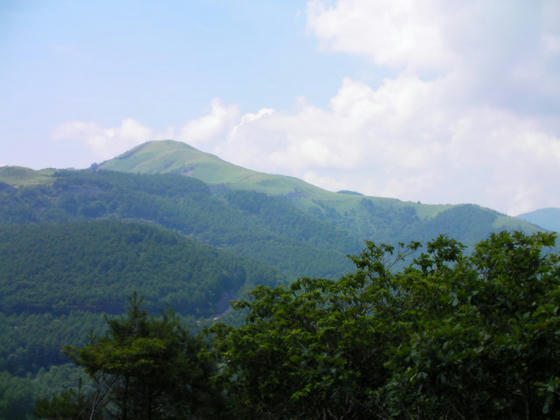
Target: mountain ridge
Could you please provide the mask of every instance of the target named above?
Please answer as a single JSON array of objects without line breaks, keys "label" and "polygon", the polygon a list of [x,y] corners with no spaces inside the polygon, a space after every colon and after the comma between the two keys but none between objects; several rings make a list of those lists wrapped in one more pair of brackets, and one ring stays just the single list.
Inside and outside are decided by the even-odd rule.
[{"label": "mountain ridge", "polygon": [[[170,172],[190,176],[212,185],[222,184],[234,189],[259,191],[271,195],[280,195],[288,198],[298,207],[316,216],[329,218],[329,214],[337,213],[340,217],[347,217],[350,212],[360,213],[360,204],[365,200],[384,210],[396,210],[411,207],[422,221],[432,219],[442,212],[465,205],[475,205],[483,211],[489,210],[498,214],[493,223],[494,229],[516,229],[534,231],[535,227],[491,209],[470,203],[456,204],[421,204],[396,198],[369,196],[359,194],[348,194],[347,191],[335,192],[328,191],[291,176],[268,174],[251,170],[228,162],[212,154],[201,151],[185,143],[172,140],[159,140],[146,142],[112,159],[103,162],[97,166],[95,170],[112,170],[122,172],[145,173],[165,173]],[[364,225],[363,219],[368,216],[361,215],[353,222],[355,228],[362,231],[367,237],[372,234],[373,230]]]},{"label": "mountain ridge", "polygon": [[[157,140],[143,143],[114,158],[91,166],[92,171],[111,171],[144,174],[175,174],[197,179],[215,188],[224,188],[239,191],[252,191],[287,199],[295,207],[311,216],[353,232],[361,239],[379,237],[380,230],[387,219],[399,214],[407,214],[406,219],[417,217],[419,222],[431,223],[440,216],[449,219],[447,212],[463,214],[465,208],[481,214],[492,214],[491,218],[484,216],[485,223],[490,223],[486,230],[493,231],[506,229],[533,232],[540,229],[533,224],[520,218],[513,218],[491,209],[474,204],[422,204],[418,202],[403,201],[396,198],[376,197],[348,193],[347,191],[331,192],[294,177],[257,172],[228,162],[212,154],[201,151],[185,143],[172,140]],[[0,169],[0,183],[16,186],[47,185],[52,182],[56,170],[50,169],[35,171],[26,168],[4,167]],[[388,231],[379,238],[387,240]],[[420,239],[432,239],[420,234]],[[12,174],[21,173],[19,177]]]},{"label": "mountain ridge", "polygon": [[531,212],[524,213],[516,216],[517,217],[544,228],[551,231],[560,232],[560,208],[550,207],[548,208],[543,208],[535,210]]}]

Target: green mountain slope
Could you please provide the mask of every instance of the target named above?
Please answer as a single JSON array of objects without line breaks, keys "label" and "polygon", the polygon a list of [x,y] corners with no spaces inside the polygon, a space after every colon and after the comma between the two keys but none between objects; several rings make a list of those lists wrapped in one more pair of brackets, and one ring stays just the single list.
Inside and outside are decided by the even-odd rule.
[{"label": "green mountain slope", "polygon": [[54,169],[45,169],[37,171],[27,168],[15,166],[5,166],[0,168],[0,183],[2,183],[18,187],[21,186],[27,186],[47,184],[52,183],[52,176],[56,170]]},{"label": "green mountain slope", "polygon": [[181,315],[208,316],[226,311],[230,301],[240,290],[253,287],[257,284],[276,284],[283,279],[278,273],[263,264],[223,252],[193,241],[181,235],[152,226],[112,221],[19,225],[0,228],[0,311],[6,314],[23,313],[41,313],[64,314],[77,310],[118,314],[124,312],[129,297],[135,291],[146,298],[147,307],[155,311],[169,304]]},{"label": "green mountain slope", "polygon": [[551,231],[560,232],[560,208],[546,208],[542,209],[539,209],[532,212],[521,214],[517,216],[519,218],[539,226]]},{"label": "green mountain slope", "polygon": [[113,159],[100,164],[98,169],[125,172],[150,174],[173,173],[184,175],[199,179],[208,184],[225,184],[232,188],[257,191],[275,195],[284,195],[292,193],[298,193],[315,197],[325,193],[329,195],[330,193],[319,188],[306,183],[296,178],[257,172],[226,162],[214,155],[200,151],[184,143],[170,140],[150,142],[140,145]]},{"label": "green mountain slope", "polygon": [[[227,162],[214,155],[200,151],[184,143],[170,140],[163,140],[144,143],[113,159],[103,162],[98,166],[98,170],[109,170],[123,172],[152,174],[161,173],[175,173],[192,177],[199,179],[208,184],[223,184],[234,190],[248,190],[261,192],[271,195],[285,196],[295,204],[302,208],[313,211],[317,215],[321,215],[333,209],[342,214],[357,207],[364,196],[356,194],[349,194],[344,191],[337,193],[328,191],[307,183],[297,178],[287,176],[268,174],[250,170]],[[367,197],[377,205],[385,207],[393,207],[410,206],[421,209],[417,212],[421,218],[433,216],[451,206],[441,206],[419,205],[412,203],[404,203],[397,199],[374,197]]]},{"label": "green mountain slope", "polygon": [[286,199],[249,191],[213,191],[204,183],[196,179],[175,174],[153,175],[141,175],[102,171],[60,171],[53,175],[52,185],[0,190],[0,223],[10,224],[78,221],[93,219],[113,219],[147,221],[185,234],[205,243],[268,263],[293,278],[300,276],[323,276],[335,278],[352,267],[345,254],[357,252],[361,246],[361,242],[342,230],[308,215],[290,205]]},{"label": "green mountain slope", "polygon": [[[461,219],[465,212],[460,205],[427,205],[388,198],[368,197],[343,191],[337,193],[324,190],[292,177],[266,174],[249,170],[226,162],[213,155],[199,151],[192,147],[180,142],[166,140],[149,142],[139,146],[114,159],[102,163],[97,169],[137,173],[175,173],[197,178],[209,184],[222,184],[234,190],[247,190],[263,192],[269,195],[286,197],[295,206],[313,216],[333,224],[349,232],[359,239],[373,239],[377,241],[393,241],[416,239],[410,235],[416,235],[418,239],[424,239],[434,232],[450,234],[460,240],[473,243],[493,231],[504,229],[515,229],[533,233],[537,228],[529,223],[478,206],[466,205],[471,216],[466,220]],[[445,227],[438,227],[438,216],[444,212]],[[476,231],[482,234],[472,234],[472,228],[477,224]]]},{"label": "green mountain slope", "polygon": [[229,302],[243,291],[258,284],[276,285],[286,280],[280,273],[261,263],[203,245],[177,233],[149,225],[105,220],[54,224],[0,225],[0,402],[0,418],[28,418],[24,415],[31,412],[34,398],[47,397],[75,385],[82,374],[60,351],[63,345],[85,346],[92,332],[101,334],[106,325],[106,315],[124,313],[129,298],[134,291],[145,298],[145,307],[156,313],[167,305],[173,308],[188,325],[196,327],[201,317],[217,316],[229,308]]}]

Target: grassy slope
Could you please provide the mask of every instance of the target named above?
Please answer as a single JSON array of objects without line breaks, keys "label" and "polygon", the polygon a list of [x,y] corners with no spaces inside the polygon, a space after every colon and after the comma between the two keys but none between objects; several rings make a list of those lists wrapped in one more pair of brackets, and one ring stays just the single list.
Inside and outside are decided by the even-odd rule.
[{"label": "grassy slope", "polygon": [[[202,152],[184,143],[170,140],[164,140],[145,143],[111,160],[101,163],[99,169],[127,172],[152,174],[157,173],[179,173],[197,178],[208,184],[225,184],[234,189],[250,190],[266,193],[272,195],[287,195],[306,208],[315,207],[314,201],[319,201],[333,208],[342,213],[356,207],[357,203],[365,197],[359,195],[331,192],[309,184],[297,178],[286,176],[269,174],[253,171],[224,161],[216,156]],[[396,199],[377,197],[367,197],[379,205],[388,206],[410,205],[419,208],[420,217],[431,217],[450,206],[435,206],[406,203]]]},{"label": "grassy slope", "polygon": [[[387,212],[398,211],[407,208],[412,208],[419,219],[425,221],[435,218],[443,212],[452,211],[459,206],[453,205],[429,205],[402,201],[397,199],[377,197],[369,197],[353,194],[329,192],[293,177],[266,174],[250,170],[228,163],[213,155],[202,152],[181,142],[166,140],[145,143],[114,159],[102,163],[99,169],[141,173],[159,173],[174,172],[194,177],[210,184],[225,184],[234,189],[251,190],[263,192],[272,195],[288,196],[300,208],[341,225],[342,224],[361,235],[370,236],[375,234],[375,227],[368,222],[369,214],[363,210],[364,199],[370,201],[377,209]],[[496,213],[488,228],[495,229],[519,229],[529,232],[536,231],[536,227],[527,222]],[[492,211],[477,206],[481,212]]]},{"label": "grassy slope", "polygon": [[49,184],[53,182],[52,175],[56,170],[54,169],[45,169],[37,171],[27,168],[15,166],[5,166],[0,168],[0,181],[7,184],[18,187],[23,186],[32,186],[36,185]]}]

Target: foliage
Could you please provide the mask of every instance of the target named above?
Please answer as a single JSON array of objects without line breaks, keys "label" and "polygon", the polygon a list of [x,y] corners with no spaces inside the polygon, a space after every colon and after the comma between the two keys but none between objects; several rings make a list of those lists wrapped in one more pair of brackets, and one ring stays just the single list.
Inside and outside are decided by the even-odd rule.
[{"label": "foliage", "polygon": [[445,236],[428,243],[426,249],[399,273],[389,269],[407,253],[419,248],[419,243],[412,243],[392,257],[397,250],[389,245],[378,246],[369,241],[363,253],[353,258],[357,271],[338,280],[302,279],[290,285],[273,288],[261,287],[252,292],[252,298],[236,302],[236,308],[248,311],[245,325],[237,328],[220,325],[213,328],[216,350],[225,365],[220,377],[239,418],[297,418],[470,419],[560,418],[560,359],[560,261],[556,254],[543,255],[542,248],[554,245],[554,235],[540,233],[532,235],[502,232],[478,244],[472,256],[464,256],[462,244]]},{"label": "foliage", "polygon": [[35,375],[17,376],[5,371],[0,371],[0,419],[28,419],[32,418],[33,407],[36,400],[52,398],[53,394],[60,393],[65,393],[69,387],[73,387],[82,381],[84,385],[83,388],[88,389],[87,377],[83,373],[77,366],[68,363],[63,365],[53,366],[48,369],[41,369]]},{"label": "foliage", "polygon": [[59,171],[54,174],[52,185],[0,190],[0,224],[11,224],[83,221],[93,219],[109,219],[145,221],[188,235],[201,242],[259,260],[275,267],[290,276],[307,275],[337,277],[351,268],[344,255],[358,250],[360,242],[350,234],[303,213],[291,205],[287,199],[278,197],[269,197],[261,193],[234,192],[217,188],[213,190],[199,180],[179,175],[142,175],[100,171]]},{"label": "foliage", "polygon": [[189,335],[173,312],[166,311],[158,318],[150,316],[140,306],[142,301],[134,295],[131,299],[127,314],[118,319],[108,320],[108,331],[103,337],[93,337],[90,344],[80,348],[68,346],[65,351],[79,365],[83,367],[93,382],[96,390],[86,397],[78,391],[70,391],[65,394],[53,397],[50,401],[38,401],[36,412],[48,418],[59,418],[63,411],[72,413],[77,418],[87,418],[110,416],[122,419],[175,419],[191,418],[196,415],[210,416],[221,408],[212,384],[209,379],[214,373],[215,366],[211,356],[200,339]]},{"label": "foliage", "polygon": [[147,225],[106,221],[45,225],[25,225],[0,228],[0,309],[7,314],[26,312],[36,313],[67,314],[74,310],[85,310],[93,312],[123,313],[127,299],[135,290],[147,296],[148,309],[155,310],[169,304],[183,315],[209,316],[223,312],[228,308],[230,299],[243,289],[259,284],[273,284],[282,280],[280,275],[262,264],[226,253],[195,242],[178,234]]},{"label": "foliage", "polygon": [[105,321],[104,314],[81,311],[74,311],[66,315],[40,314],[28,314],[24,313],[7,315],[0,313],[0,371],[4,370],[13,375],[24,377],[28,375],[36,375],[39,371],[52,365],[60,365],[68,362],[68,358],[61,353],[60,349],[61,345],[81,345],[85,343],[91,333],[101,334],[105,327]]}]

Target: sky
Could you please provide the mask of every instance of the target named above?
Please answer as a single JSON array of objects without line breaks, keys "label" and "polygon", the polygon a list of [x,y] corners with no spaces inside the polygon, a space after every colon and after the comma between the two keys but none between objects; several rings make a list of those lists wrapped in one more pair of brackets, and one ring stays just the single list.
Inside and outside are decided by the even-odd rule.
[{"label": "sky", "polygon": [[265,172],[295,176],[329,190],[347,190],[426,203],[474,203],[512,215],[546,207],[560,207],[560,2],[556,0],[336,0],[244,0],[134,1],[3,0],[0,4],[0,164],[31,167],[82,168],[111,158],[145,141],[172,138],[239,165]]}]

